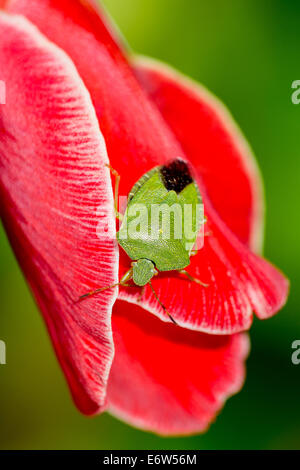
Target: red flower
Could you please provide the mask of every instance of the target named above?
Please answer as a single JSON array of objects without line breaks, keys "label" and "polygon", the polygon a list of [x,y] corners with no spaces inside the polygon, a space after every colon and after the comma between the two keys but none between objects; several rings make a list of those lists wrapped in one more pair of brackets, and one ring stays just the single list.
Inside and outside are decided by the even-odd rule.
[{"label": "red flower", "polygon": [[[243,334],[233,334],[250,328],[253,309],[260,318],[267,318],[280,309],[287,298],[288,282],[272,265],[255,254],[261,247],[263,209],[260,178],[249,149],[224,107],[203,89],[156,62],[140,60],[130,63],[100,13],[90,0],[12,0],[3,2],[8,13],[0,14],[0,77],[7,85],[6,105],[0,105],[0,151],[1,215],[12,245],[45,319],[59,360],[66,376],[76,404],[83,413],[92,414],[107,409],[137,426],[166,434],[186,433],[204,430],[227,398],[241,387],[244,375],[243,363],[247,352],[247,337]],[[115,234],[112,187],[109,171],[104,165],[109,162],[122,175],[120,193],[126,195],[134,184],[146,171],[179,155],[193,164],[204,201],[208,221],[205,245],[192,260],[188,271],[210,285],[206,289],[171,272],[157,277],[153,283],[159,296],[179,325],[172,325],[148,288],[139,302],[139,289],[121,288],[116,302],[117,289],[108,290],[81,303],[75,303],[78,296],[95,288],[115,283],[130,265],[129,257],[119,251],[112,237],[98,237],[99,227]]]}]

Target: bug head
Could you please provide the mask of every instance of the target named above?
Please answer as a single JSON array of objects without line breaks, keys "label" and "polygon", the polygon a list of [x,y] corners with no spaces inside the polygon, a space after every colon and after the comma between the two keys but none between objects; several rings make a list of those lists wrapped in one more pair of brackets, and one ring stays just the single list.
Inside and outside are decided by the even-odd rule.
[{"label": "bug head", "polygon": [[150,260],[146,259],[140,259],[137,261],[132,263],[133,273],[133,280],[135,284],[139,286],[143,286],[147,284],[152,278],[156,273],[156,270],[154,264]]}]

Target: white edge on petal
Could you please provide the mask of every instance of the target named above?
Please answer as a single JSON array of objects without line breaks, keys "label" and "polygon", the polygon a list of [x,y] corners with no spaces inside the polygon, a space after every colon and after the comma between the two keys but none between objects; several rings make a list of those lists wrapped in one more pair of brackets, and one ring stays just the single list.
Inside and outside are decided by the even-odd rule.
[{"label": "white edge on petal", "polygon": [[[207,334],[223,335],[225,336],[240,333],[245,331],[249,329],[252,324],[253,318],[253,309],[249,303],[248,308],[246,315],[248,320],[247,324],[242,327],[235,329],[226,330],[226,328],[222,327],[220,329],[214,328],[208,328],[204,326],[195,325],[195,324],[188,321],[182,321],[176,318],[177,327],[184,328],[189,330]],[[159,305],[154,296],[152,296],[153,300],[149,301],[143,300],[137,300],[137,296],[130,294],[125,291],[121,290],[118,295],[118,299],[130,303],[134,304],[140,307],[154,315],[164,322],[173,324],[168,316],[162,309]]]}]

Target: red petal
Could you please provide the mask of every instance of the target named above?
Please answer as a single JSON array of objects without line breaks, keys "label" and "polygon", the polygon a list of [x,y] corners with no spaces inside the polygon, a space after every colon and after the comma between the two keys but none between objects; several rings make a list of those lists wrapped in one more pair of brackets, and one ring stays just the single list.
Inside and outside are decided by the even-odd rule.
[{"label": "red petal", "polygon": [[241,389],[244,378],[244,363],[248,350],[247,335],[213,336],[189,331],[172,325],[168,325],[149,315],[140,308],[118,300],[113,308],[113,323],[114,339],[117,346],[108,386],[108,399],[109,409],[112,413],[136,426],[162,434],[186,434],[205,430],[215,415],[223,405],[225,398]]},{"label": "red petal", "polygon": [[[182,275],[174,273],[163,273],[157,278],[153,280],[153,286],[158,296],[178,325],[200,331],[218,334],[230,334],[249,329],[252,322],[252,309],[256,312],[259,318],[268,318],[278,311],[285,303],[288,290],[288,282],[279,271],[266,261],[254,255],[236,239],[229,232],[224,225],[221,230],[213,221],[213,212],[206,210],[210,218],[209,227],[213,235],[206,238],[205,245],[192,260],[187,272],[209,285],[205,288],[189,281]],[[140,302],[138,289],[121,288],[118,298],[139,304],[165,321],[170,321],[168,316],[158,305],[148,285]],[[219,227],[223,222],[219,221]]]},{"label": "red petal", "polygon": [[261,251],[263,232],[263,187],[255,159],[246,141],[227,110],[221,102],[200,85],[185,77],[169,67],[156,61],[144,58],[139,58],[136,63],[136,74],[140,82],[156,105],[176,136],[189,159],[200,174],[208,196],[214,208],[231,230],[238,236],[240,240],[247,244],[255,251]]},{"label": "red petal", "polygon": [[135,182],[148,170],[170,157],[182,154],[182,150],[157,110],[150,102],[138,83],[131,68],[107,28],[103,20],[92,6],[94,2],[74,0],[11,0],[9,4],[9,11],[26,15],[51,40],[65,50],[72,59],[91,95],[105,140],[110,161],[113,167],[122,175],[120,187],[120,194],[127,195]]},{"label": "red petal", "polygon": [[[115,327],[116,361],[113,368],[110,385],[110,406],[115,412],[127,417],[129,421],[159,432],[170,433],[179,433],[203,430],[221,406],[227,396],[237,391],[241,386],[244,375],[243,363],[246,352],[246,337],[220,338],[198,334],[174,328],[151,317],[131,304],[119,302],[115,309],[116,315]],[[92,10],[85,10],[80,2],[51,2],[52,7],[56,3],[57,11],[47,9],[49,2],[18,2],[34,22],[38,20],[39,26],[61,45],[65,47],[74,60],[91,92],[102,127],[105,131],[111,159],[116,168],[126,174],[127,178],[123,182],[124,192],[128,191],[137,178],[150,167],[162,161],[162,154],[156,150],[158,144],[166,156],[179,153],[176,144],[170,144],[172,138],[158,114],[152,107],[137,84],[126,62],[106,33],[101,23],[96,21]],[[180,373],[184,376],[180,382],[169,375],[167,380],[163,380],[166,372],[171,370],[169,362],[167,370],[160,368],[159,354],[150,368],[153,344],[146,350],[142,343],[145,335],[144,328],[147,324],[152,335],[150,339],[157,337],[157,345],[161,344],[163,355],[170,347],[170,353],[177,360],[173,362],[173,368],[178,376],[177,364],[183,364],[187,359],[191,373],[189,378],[186,363]],[[128,328],[122,329],[122,324],[118,327],[118,314],[119,304],[128,312]],[[144,356],[139,348],[133,351],[133,358],[129,357],[123,350],[123,343],[133,346],[132,340],[141,345]],[[74,19],[64,22],[64,14],[59,15],[58,10],[69,6]],[[193,364],[197,362],[207,364],[200,377]],[[168,416],[168,421],[155,423],[163,409]],[[122,385],[123,401],[119,389],[114,388],[114,376]],[[136,315],[132,315],[129,311],[138,311],[141,323],[136,322]],[[152,395],[156,401],[152,413],[150,407]],[[74,25],[79,22],[89,34]],[[107,48],[92,39],[102,39]],[[130,360],[127,370],[122,365]],[[153,377],[153,366],[158,369]],[[139,328],[142,336],[134,337],[135,333],[139,335]],[[126,170],[130,163],[130,173]],[[190,384],[195,384],[192,391]],[[82,46],[86,53],[82,54]]]},{"label": "red petal", "polygon": [[109,171],[104,165],[108,161],[105,146],[89,95],[74,66],[66,54],[49,42],[24,18],[0,14],[0,77],[7,85],[6,105],[0,106],[1,139],[0,150],[1,215],[10,240],[42,312],[75,401],[83,412],[89,414],[97,412],[104,405],[107,379],[113,355],[113,350],[110,314],[117,293],[111,289],[87,302],[76,303],[79,296],[95,285],[105,285],[115,282],[117,278],[118,255],[111,239],[101,239],[96,235],[100,207],[102,216],[100,220],[114,235],[113,200]]},{"label": "red petal", "polygon": [[[205,211],[208,217],[207,234],[204,247],[192,261],[187,271],[210,286],[206,288],[189,282],[181,276],[169,272],[152,281],[159,297],[178,324],[185,327],[211,333],[228,334],[248,329],[252,322],[252,309],[256,312],[259,318],[268,318],[278,311],[286,301],[288,290],[288,282],[280,272],[269,263],[251,253],[243,243],[249,244],[254,250],[260,251],[262,238],[262,188],[255,161],[246,144],[224,109],[199,86],[185,80],[169,68],[151,60],[143,59],[136,67],[138,77],[180,142],[198,174],[198,180],[205,203]],[[147,289],[140,305],[148,309],[165,321],[169,321],[168,316],[161,310],[157,311],[157,304],[150,289]],[[122,288],[118,297],[130,301],[138,302],[138,292]],[[121,254],[121,263],[124,267],[124,272],[129,267],[125,257]],[[227,228],[223,221],[225,221],[238,238]]]},{"label": "red petal", "polygon": [[[11,10],[27,15],[52,40],[65,49],[74,61],[92,97],[106,143],[111,164],[123,175],[120,186],[121,194],[127,194],[139,177],[154,166],[176,156],[182,156],[195,163],[209,221],[209,228],[214,235],[207,238],[205,247],[192,262],[190,272],[201,278],[211,286],[207,289],[175,277],[174,273],[169,273],[154,282],[161,298],[179,324],[188,328],[209,332],[229,334],[249,328],[252,320],[252,307],[260,317],[267,317],[278,311],[286,300],[288,285],[283,276],[267,263],[252,255],[243,244],[237,240],[216,214],[210,200],[211,196],[214,206],[236,231],[242,241],[254,240],[256,232],[255,221],[260,225],[259,192],[259,183],[253,169],[249,170],[249,159],[240,149],[239,144],[233,145],[236,139],[235,132],[230,130],[227,137],[222,116],[222,123],[213,120],[217,130],[216,145],[210,148],[206,140],[204,150],[210,152],[218,150],[221,158],[213,157],[211,165],[204,154],[201,167],[197,165],[199,149],[196,130],[192,128],[194,134],[180,134],[173,113],[176,93],[180,95],[179,106],[185,106],[186,123],[184,133],[188,131],[192,122],[197,120],[197,112],[202,110],[194,90],[185,83],[183,87],[169,78],[173,91],[165,95],[166,85],[158,101],[172,100],[172,107],[163,105],[162,109],[172,109],[169,116],[171,128],[180,138],[183,147],[192,153],[186,155],[162,116],[147,98],[138,84],[130,68],[102,19],[92,7],[92,3],[67,0],[11,0]],[[167,319],[148,290],[141,305],[162,318]],[[214,185],[214,174],[217,181],[228,179],[232,184],[227,210],[222,203],[224,185]],[[137,303],[139,293],[132,290],[128,291],[121,290],[120,298]],[[129,266],[130,260],[123,254],[121,258],[121,275]],[[230,170],[218,165],[223,160],[223,152],[230,165]],[[220,194],[215,194],[219,187],[223,188]],[[240,208],[235,202],[241,199]],[[198,120],[204,121],[201,113]],[[192,106],[192,111],[188,112],[188,106]]]}]

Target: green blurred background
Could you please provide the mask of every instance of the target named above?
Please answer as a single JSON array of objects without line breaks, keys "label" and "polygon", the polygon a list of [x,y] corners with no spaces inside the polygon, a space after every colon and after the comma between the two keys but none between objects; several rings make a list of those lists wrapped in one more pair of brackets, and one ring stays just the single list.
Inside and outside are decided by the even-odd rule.
[{"label": "green blurred background", "polygon": [[228,401],[223,411],[206,434],[185,438],[163,438],[133,429],[106,414],[92,419],[81,416],[74,407],[45,330],[44,325],[17,265],[2,228],[0,226],[0,338],[7,342],[7,365],[0,365],[0,449],[283,449],[300,449],[300,367],[291,363],[291,344],[294,339],[300,339],[300,223],[298,219],[300,183],[300,106],[291,103],[291,82],[300,78],[299,49],[300,2],[284,0],[161,0],[106,0],[104,4],[135,51],[161,59],[201,82],[225,102],[253,147],[264,177],[267,205],[265,255],[285,272],[291,280],[292,287],[288,305],[274,318],[265,322],[255,321],[251,332],[252,350],[248,363],[247,380],[241,393]]}]

